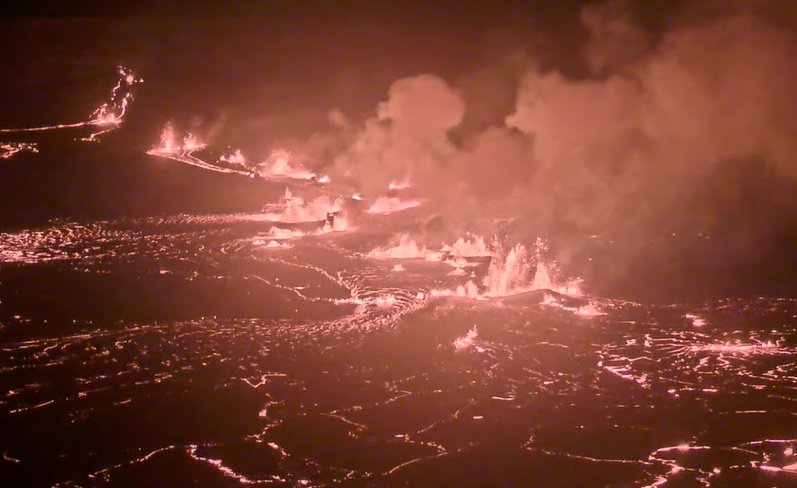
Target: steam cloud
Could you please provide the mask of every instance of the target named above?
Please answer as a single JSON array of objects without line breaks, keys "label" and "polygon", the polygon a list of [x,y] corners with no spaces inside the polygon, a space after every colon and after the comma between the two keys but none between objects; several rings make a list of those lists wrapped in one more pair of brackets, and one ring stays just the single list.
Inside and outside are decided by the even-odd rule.
[{"label": "steam cloud", "polygon": [[[585,236],[598,235],[617,241],[616,270],[618,275],[649,246],[652,237],[680,230],[702,235],[718,230],[717,218],[725,210],[713,201],[717,187],[731,200],[749,197],[728,174],[737,174],[743,182],[749,164],[765,166],[774,180],[797,177],[797,100],[792,93],[797,83],[797,41],[788,27],[772,22],[767,4],[745,2],[691,17],[683,11],[682,21],[659,33],[647,32],[636,20],[637,4],[623,0],[584,7],[581,18],[590,40],[583,50],[586,76],[576,78],[530,66],[521,75],[514,111],[485,130],[456,133],[471,103],[457,87],[430,73],[401,79],[391,85],[386,99],[334,160],[334,171],[375,195],[390,181],[410,176],[420,192],[475,227],[477,215],[514,218],[516,233],[527,239],[533,235],[570,236],[559,249],[564,259],[579,252]],[[733,231],[723,228],[737,243],[729,246],[731,257],[749,256],[762,241],[749,239],[749,234],[773,234],[773,228],[752,219]]]},{"label": "steam cloud", "polygon": [[377,192],[386,188],[390,181],[408,177],[421,181],[429,181],[449,159],[457,157],[458,150],[447,137],[447,133],[462,121],[466,109],[461,96],[443,80],[433,75],[426,74],[395,81],[390,88],[388,100],[380,104],[376,115],[365,123],[365,127],[345,153],[339,156],[336,163],[344,178],[354,179],[367,190]]}]

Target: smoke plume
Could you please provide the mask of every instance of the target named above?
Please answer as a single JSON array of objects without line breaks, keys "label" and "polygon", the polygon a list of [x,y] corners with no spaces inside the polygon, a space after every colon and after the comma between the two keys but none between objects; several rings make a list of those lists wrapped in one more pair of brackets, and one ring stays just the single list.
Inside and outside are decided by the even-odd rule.
[{"label": "smoke plume", "polygon": [[[354,136],[352,142],[335,160],[336,171],[376,195],[392,180],[410,177],[424,196],[443,205],[452,218],[461,217],[472,223],[476,215],[514,219],[518,239],[542,234],[558,242],[563,260],[589,253],[587,243],[602,242],[606,251],[613,256],[612,273],[603,273],[609,282],[623,274],[661,238],[682,232],[692,236],[736,239],[727,252],[733,259],[746,259],[765,243],[745,236],[772,234],[772,226],[749,218],[736,229],[719,225],[733,198],[769,199],[771,195],[747,195],[727,178],[765,167],[774,180],[797,177],[797,101],[792,92],[797,83],[797,43],[792,32],[761,13],[768,9],[728,8],[692,16],[682,11],[680,21],[657,33],[646,31],[637,19],[638,5],[627,1],[614,1],[582,8],[581,19],[588,41],[583,50],[584,77],[572,77],[555,70],[542,71],[531,63],[520,76],[513,111],[487,129],[453,135],[471,104],[458,87],[431,73],[405,78],[392,83],[385,100]],[[768,208],[784,202],[752,203]],[[689,248],[693,243],[669,244]]]}]

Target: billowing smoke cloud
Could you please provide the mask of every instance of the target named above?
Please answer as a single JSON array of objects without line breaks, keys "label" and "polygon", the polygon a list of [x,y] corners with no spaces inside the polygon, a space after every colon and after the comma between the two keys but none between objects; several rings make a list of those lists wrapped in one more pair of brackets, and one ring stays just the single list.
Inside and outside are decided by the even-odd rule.
[{"label": "billowing smoke cloud", "polygon": [[422,75],[415,77],[400,79],[391,86],[388,100],[380,104],[376,116],[368,120],[355,142],[336,162],[344,178],[358,182],[365,190],[375,192],[384,189],[390,181],[408,178],[427,181],[456,154],[456,150],[447,137],[448,131],[459,124],[463,119],[465,107],[461,97],[440,78],[430,75]]},{"label": "billowing smoke cloud", "polygon": [[[792,31],[760,14],[767,8],[745,9],[702,15],[658,33],[648,32],[636,21],[634,2],[618,1],[586,7],[580,17],[590,41],[583,50],[586,77],[572,78],[556,71],[544,72],[532,66],[522,75],[514,109],[502,122],[480,132],[460,134],[453,143],[452,132],[463,120],[469,101],[445,80],[430,74],[401,79],[391,85],[387,99],[354,137],[351,145],[335,159],[335,168],[343,175],[374,195],[385,188],[389,181],[410,176],[427,197],[445,204],[447,211],[462,216],[512,217],[519,235],[567,236],[559,248],[564,257],[585,252],[582,244],[595,234],[616,243],[614,270],[620,276],[648,250],[657,237],[683,231],[698,236],[724,231],[731,241],[727,257],[746,260],[776,229],[756,216],[740,219],[737,230],[729,227],[722,212],[739,210],[733,199],[751,197],[742,186],[748,171],[764,171],[772,181],[797,178],[797,98],[792,94],[797,82],[797,42]],[[787,194],[782,201],[750,204],[771,208],[794,207],[797,201]]]},{"label": "billowing smoke cloud", "polygon": [[[622,73],[599,80],[569,80],[556,73],[528,72],[518,97],[516,112],[505,119],[507,124],[535,139],[530,163],[535,164],[535,175],[531,182],[533,193],[551,196],[564,193],[568,219],[581,226],[594,221],[596,230],[605,229],[611,219],[636,217],[647,218],[650,211],[659,211],[675,197],[689,195],[696,185],[702,185],[718,164],[737,159],[764,158],[787,172],[794,172],[794,108],[790,88],[797,79],[797,73],[782,65],[797,52],[791,38],[750,18],[733,18],[670,33],[644,61]],[[632,202],[637,208],[625,208]]]},{"label": "billowing smoke cloud", "polygon": [[[506,122],[534,139],[533,162],[536,171],[529,184],[531,206],[551,209],[541,227],[550,233],[567,226],[592,234],[608,234],[623,241],[625,255],[637,256],[649,243],[651,237],[673,231],[716,234],[716,214],[729,211],[722,206],[700,204],[699,197],[715,193],[721,172],[737,171],[753,160],[771,165],[784,175],[795,176],[797,165],[795,99],[790,93],[797,80],[793,60],[797,52],[793,35],[748,16],[722,18],[668,32],[657,47],[643,58],[634,55],[614,72],[599,80],[568,80],[555,73],[528,72],[518,98],[517,110]],[[761,234],[773,232],[771,223],[780,217],[762,212],[762,222],[738,222],[736,229],[723,229],[733,261],[760,254],[760,246],[770,244]],[[738,194],[736,198],[759,199],[763,196]]]}]

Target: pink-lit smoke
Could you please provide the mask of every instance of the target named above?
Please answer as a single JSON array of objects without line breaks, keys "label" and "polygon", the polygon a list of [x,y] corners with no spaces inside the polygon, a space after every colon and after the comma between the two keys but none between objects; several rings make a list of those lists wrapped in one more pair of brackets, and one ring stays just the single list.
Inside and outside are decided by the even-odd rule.
[{"label": "pink-lit smoke", "polygon": [[[390,86],[387,98],[358,130],[348,133],[349,143],[334,159],[332,175],[351,181],[374,197],[386,189],[390,181],[410,178],[420,196],[440,205],[441,213],[469,229],[485,223],[487,217],[505,217],[515,223],[503,229],[527,241],[534,235],[567,236],[558,247],[564,263],[590,239],[613,243],[624,260],[605,274],[623,273],[624,265],[638,257],[655,236],[683,230],[702,236],[714,232],[723,209],[713,200],[747,198],[736,179],[726,177],[761,165],[775,179],[797,177],[797,101],[792,92],[797,83],[797,39],[787,26],[772,21],[766,3],[742,3],[680,14],[679,20],[660,33],[648,33],[635,19],[635,2],[616,1],[583,8],[581,20],[590,40],[583,48],[585,75],[575,79],[557,71],[543,71],[531,63],[521,72],[513,110],[484,130],[475,131],[460,127],[471,104],[481,110],[484,101],[467,98],[474,93],[430,73],[399,79]],[[772,233],[772,227],[748,218],[734,230],[723,229],[733,240],[729,252],[733,258],[749,254],[756,242],[745,236]],[[485,94],[500,100],[501,94]]]}]

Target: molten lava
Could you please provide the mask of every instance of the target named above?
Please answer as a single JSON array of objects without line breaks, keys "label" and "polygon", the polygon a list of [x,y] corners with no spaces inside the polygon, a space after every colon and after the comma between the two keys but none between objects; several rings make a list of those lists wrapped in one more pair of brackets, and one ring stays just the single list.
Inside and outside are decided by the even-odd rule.
[{"label": "molten lava", "polygon": [[[146,154],[176,161],[203,169],[216,172],[241,175],[249,177],[254,176],[253,172],[238,162],[244,156],[238,151],[229,156],[223,156],[219,159],[219,163],[229,163],[224,165],[207,162],[193,154],[206,148],[207,144],[196,135],[190,132],[180,138],[172,124],[168,121],[163,127],[160,137],[159,144],[148,150]],[[232,162],[229,158],[233,158]]]},{"label": "molten lava", "polygon": [[37,132],[88,127],[92,129],[92,133],[79,139],[83,141],[96,142],[100,136],[119,127],[122,123],[133,97],[133,88],[144,80],[136,76],[132,70],[123,66],[117,66],[119,78],[112,89],[107,101],[103,103],[92,112],[87,120],[73,123],[66,123],[35,127],[22,128],[0,129],[0,133],[14,133]]},{"label": "molten lava", "polygon": [[[256,166],[255,169],[258,175],[265,178],[278,179],[288,178],[289,179],[308,180],[317,178],[317,174],[305,168],[298,162],[296,157],[286,150],[282,149],[278,149],[273,151],[266,160]],[[328,182],[328,177],[324,182]]]},{"label": "molten lava", "polygon": [[366,211],[371,214],[379,214],[384,215],[402,211],[420,206],[422,202],[417,199],[403,200],[397,197],[393,197],[379,196]]},{"label": "molten lava", "polygon": [[[319,196],[312,200],[308,201],[299,196],[296,196],[286,187],[284,194],[276,204],[272,204],[265,207],[262,217],[265,220],[284,223],[292,223],[319,222],[327,220],[330,214],[335,214],[342,211],[343,207],[343,200],[340,198],[333,199],[326,195]],[[335,221],[340,220],[335,217]]]}]

